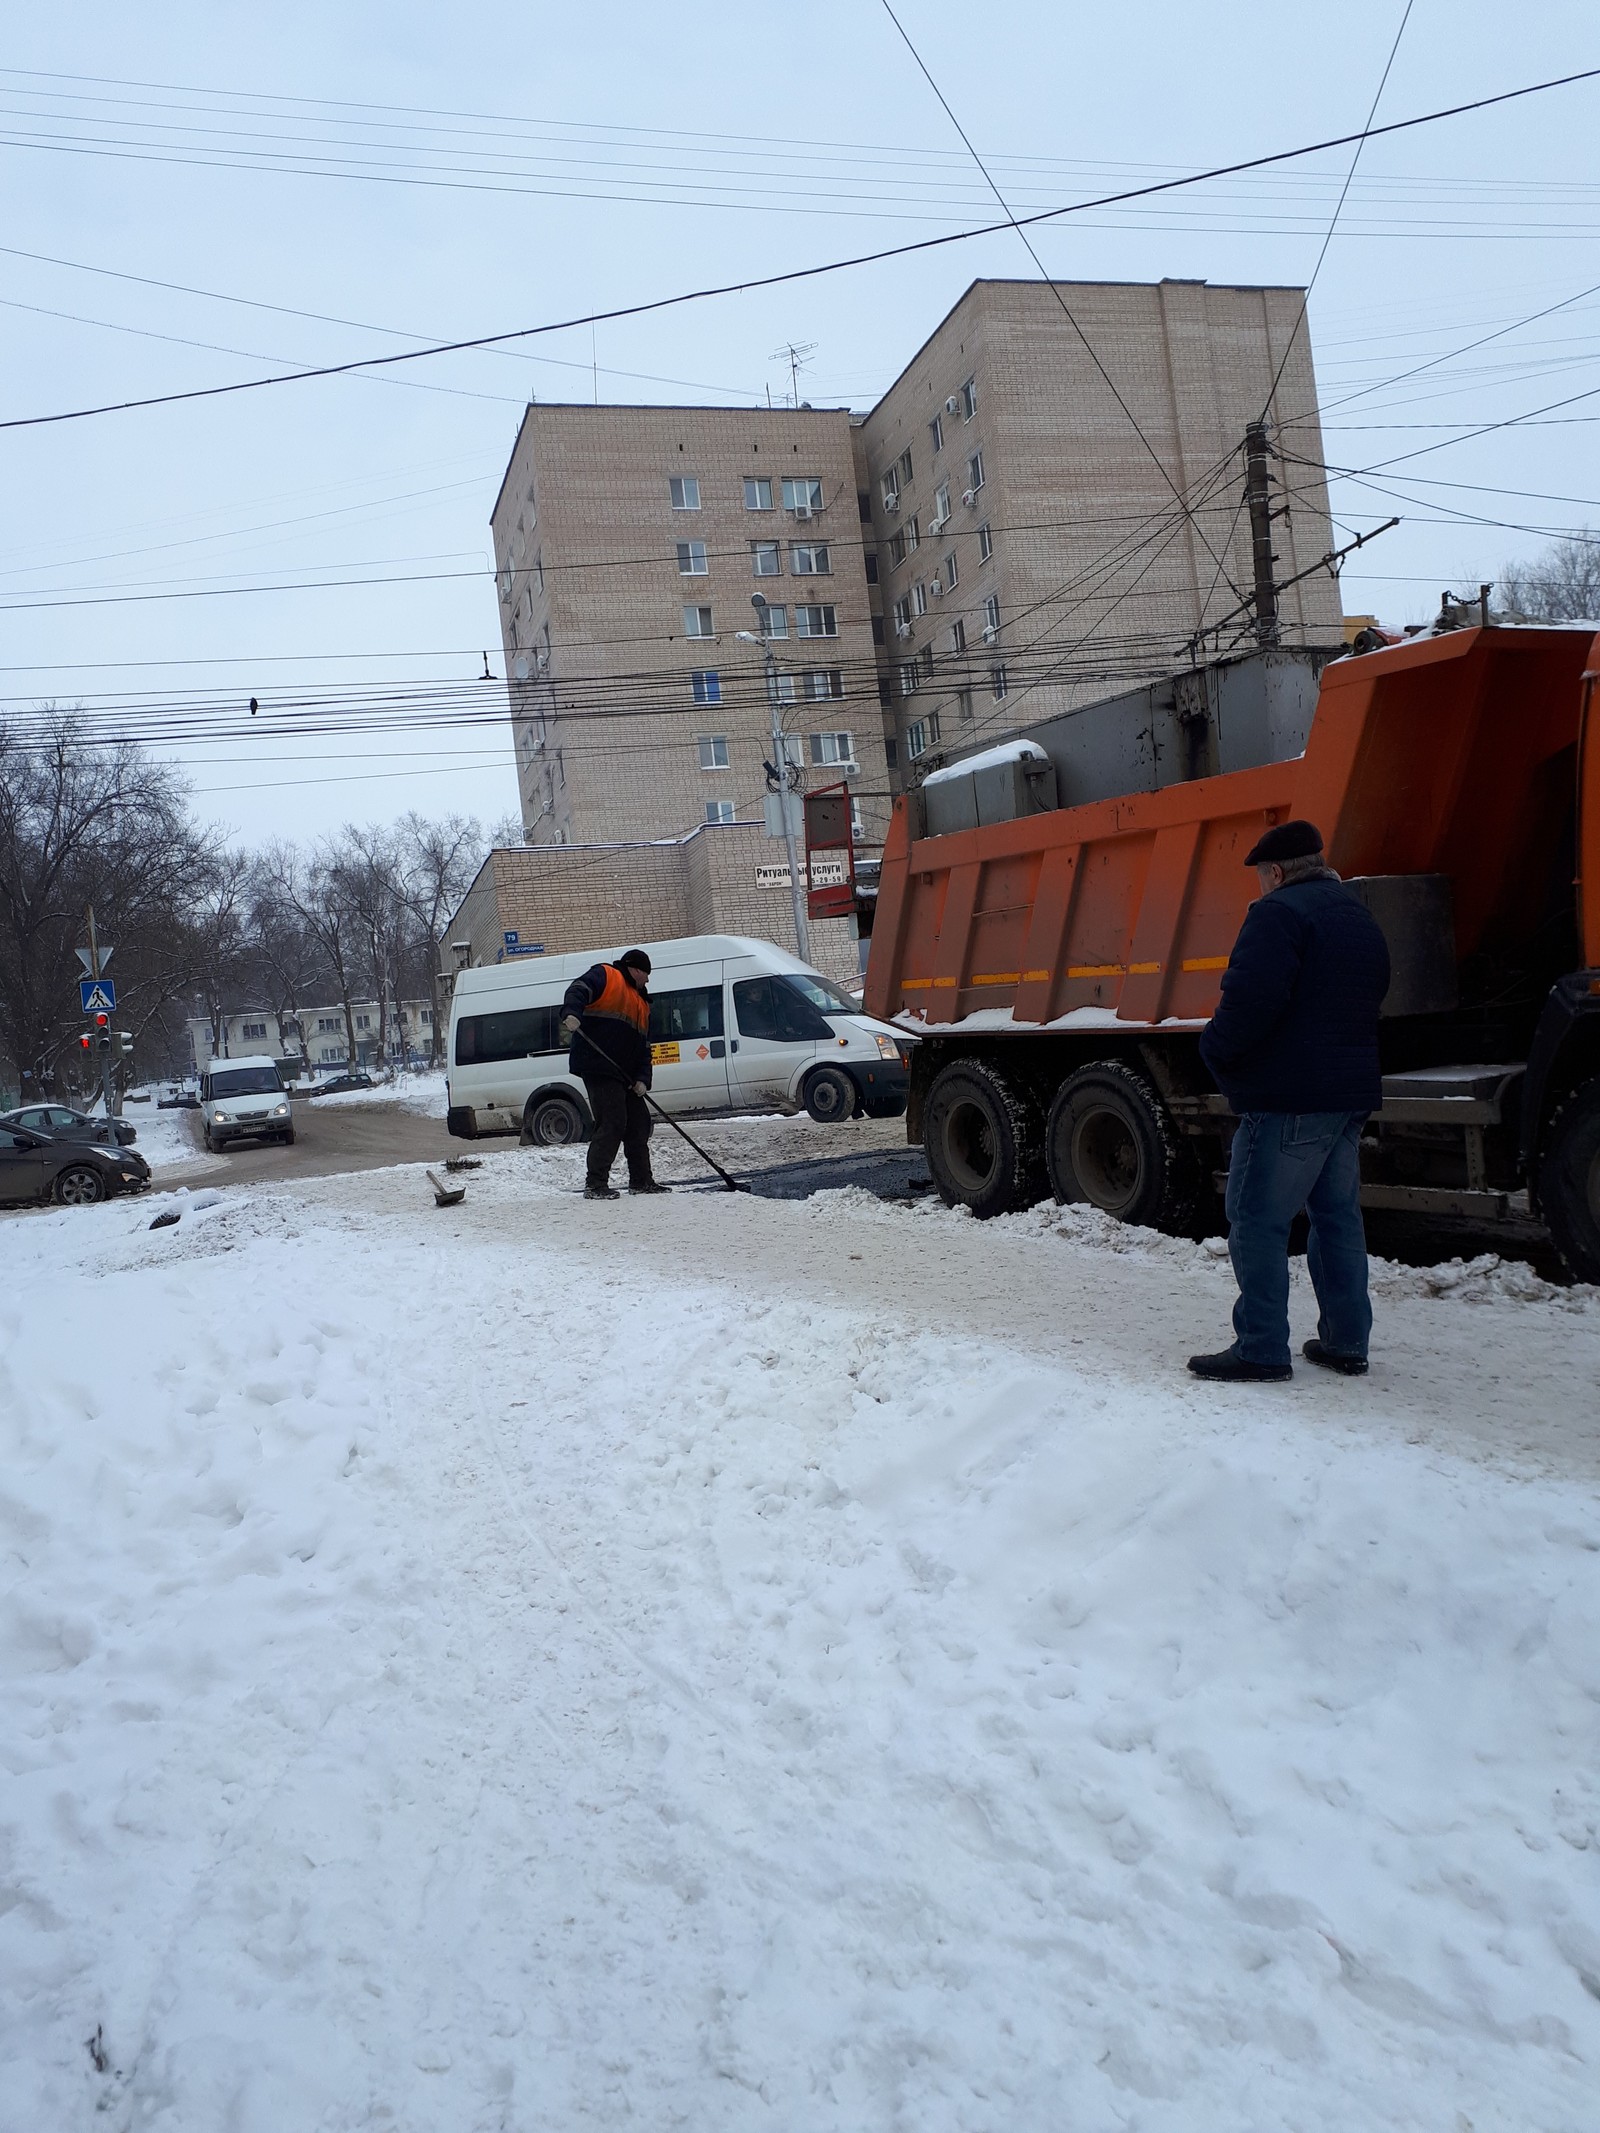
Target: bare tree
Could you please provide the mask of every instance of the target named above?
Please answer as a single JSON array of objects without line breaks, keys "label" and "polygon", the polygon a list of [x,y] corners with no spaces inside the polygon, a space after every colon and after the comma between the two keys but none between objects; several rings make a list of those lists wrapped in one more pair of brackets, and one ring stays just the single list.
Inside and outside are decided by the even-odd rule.
[{"label": "bare tree", "polygon": [[323,842],[309,857],[289,844],[271,846],[259,862],[265,878],[282,904],[299,919],[322,961],[343,1009],[349,1065],[357,1060],[354,1001],[368,959],[360,907],[352,890],[343,850],[334,842]]},{"label": "bare tree", "polygon": [[1588,528],[1554,543],[1532,562],[1506,564],[1499,573],[1496,604],[1529,620],[1553,622],[1600,620],[1600,532]]},{"label": "bare tree", "polygon": [[214,891],[224,862],[217,840],[191,822],[180,777],[130,744],[101,745],[90,739],[74,714],[48,715],[25,726],[0,727],[0,1056],[11,1059],[28,1094],[50,1090],[80,1033],[75,948],[86,939],[86,908],[94,906],[101,943],[115,946],[119,1023],[137,1029],[156,1028],[166,1010],[194,986],[202,945],[192,915]]},{"label": "bare tree", "polygon": [[445,928],[469,887],[486,851],[484,834],[477,820],[456,816],[432,823],[412,812],[397,824],[401,892],[414,929],[417,960],[422,962],[431,1004],[430,1060],[436,1066],[442,1060],[445,982],[442,966]]}]

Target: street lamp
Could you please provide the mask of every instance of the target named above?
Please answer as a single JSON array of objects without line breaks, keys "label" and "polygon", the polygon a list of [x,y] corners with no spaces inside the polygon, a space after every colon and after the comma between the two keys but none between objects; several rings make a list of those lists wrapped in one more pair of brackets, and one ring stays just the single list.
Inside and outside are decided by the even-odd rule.
[{"label": "street lamp", "polygon": [[809,962],[809,937],[789,800],[792,774],[799,766],[791,766],[781,722],[776,663],[767,626],[768,601],[761,593],[754,593],[751,600],[761,626],[761,632],[736,631],[736,639],[756,645],[763,652],[770,711],[774,761],[780,780],[778,790],[789,874],[793,919],[798,953],[802,961]]}]

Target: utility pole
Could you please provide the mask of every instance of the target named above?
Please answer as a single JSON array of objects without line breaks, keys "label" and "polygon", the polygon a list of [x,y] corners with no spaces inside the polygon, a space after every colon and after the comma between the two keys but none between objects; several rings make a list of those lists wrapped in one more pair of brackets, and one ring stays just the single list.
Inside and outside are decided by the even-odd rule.
[{"label": "utility pole", "polygon": [[1273,574],[1274,556],[1272,548],[1270,487],[1267,426],[1263,420],[1248,424],[1245,435],[1246,483],[1245,492],[1249,510],[1253,553],[1255,626],[1258,642],[1263,646],[1274,646],[1280,641],[1277,589]]},{"label": "utility pole", "polygon": [[767,601],[762,594],[754,594],[751,600],[762,626],[761,633],[743,631],[736,633],[741,639],[757,645],[762,652],[771,719],[772,761],[776,775],[789,877],[792,911],[799,959],[809,963],[809,937],[803,888],[791,814],[791,787],[798,784],[799,768],[790,764],[781,717],[777,664],[767,632]]},{"label": "utility pole", "polygon": [[[98,1030],[98,1046],[103,1098],[107,1123],[113,1118],[113,1075],[111,1033],[108,1020],[106,1026]],[[91,965],[91,977],[98,979],[102,974],[93,909],[91,905],[86,907],[88,942]]]}]

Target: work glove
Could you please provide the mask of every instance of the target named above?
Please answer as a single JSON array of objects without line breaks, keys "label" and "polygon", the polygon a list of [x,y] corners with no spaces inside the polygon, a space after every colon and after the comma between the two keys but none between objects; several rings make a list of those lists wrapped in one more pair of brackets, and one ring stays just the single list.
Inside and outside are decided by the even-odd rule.
[{"label": "work glove", "polygon": [[580,1029],[580,1017],[569,1014],[562,1017],[560,1027],[562,1033],[569,1038]]},{"label": "work glove", "polygon": [[647,1084],[642,1080],[638,1080],[632,1085],[634,1093],[642,1099],[647,1094]]}]

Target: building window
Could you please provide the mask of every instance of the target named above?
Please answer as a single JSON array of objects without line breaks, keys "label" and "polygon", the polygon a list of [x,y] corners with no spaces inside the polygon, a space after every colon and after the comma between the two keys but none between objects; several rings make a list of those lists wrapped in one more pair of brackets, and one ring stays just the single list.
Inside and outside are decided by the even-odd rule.
[{"label": "building window", "polygon": [[850,802],[852,840],[859,841],[863,838],[865,827],[860,800],[852,794]]},{"label": "building window", "polygon": [[898,670],[901,696],[906,697],[918,692],[920,686],[920,673],[915,661],[901,663]]},{"label": "building window", "polygon": [[895,471],[899,485],[903,488],[909,486],[913,477],[912,453],[909,446],[900,456],[896,464]]},{"label": "building window", "polygon": [[773,508],[772,483],[769,477],[748,477],[744,477],[744,504],[747,511],[769,511]]},{"label": "building window", "polygon": [[777,672],[771,678],[771,686],[774,697],[781,703],[792,703],[797,700],[798,692],[796,677],[790,672]]},{"label": "building window", "polygon": [[919,546],[920,536],[917,516],[913,515],[905,523],[905,545],[908,553],[915,550]]},{"label": "building window", "polygon": [[264,1039],[267,1034],[267,1026],[265,1022],[245,1022],[241,1024],[240,1032],[242,1039]]},{"label": "building window", "polygon": [[928,746],[928,736],[927,721],[918,720],[911,723],[907,730],[906,737],[908,756],[910,760],[915,761],[925,752]]},{"label": "building window", "polygon": [[985,562],[992,557],[994,546],[990,524],[986,521],[978,529],[980,559]]},{"label": "building window", "polygon": [[1004,700],[1008,693],[1008,684],[1006,668],[1003,663],[992,666],[990,670],[991,693],[996,701]]},{"label": "building window", "polygon": [[713,704],[721,701],[720,670],[694,670],[691,677],[693,702],[701,704]]},{"label": "building window", "polygon": [[712,609],[709,605],[701,606],[685,605],[682,610],[684,635],[691,638],[709,638],[715,635],[712,617]]},{"label": "building window", "polygon": [[363,1013],[356,1015],[355,1020],[358,1029],[371,1029],[371,1019],[370,1015]]},{"label": "building window", "polygon": [[891,536],[888,543],[891,567],[897,567],[903,563],[906,555],[906,545],[904,529],[897,529]]},{"label": "building window", "polygon": [[813,766],[819,767],[843,764],[853,764],[855,759],[852,737],[848,731],[812,733],[809,737],[810,760]]},{"label": "building window", "polygon": [[319,1034],[327,1034],[336,1033],[340,1027],[339,1017],[318,1017],[317,1030]]},{"label": "building window", "polygon": [[951,624],[951,643],[952,651],[956,653],[963,653],[966,648],[966,637],[964,619],[958,618]]},{"label": "building window", "polygon": [[924,675],[931,679],[934,671],[935,655],[931,642],[922,647],[919,657]]},{"label": "building window", "polygon": [[676,510],[700,510],[700,487],[697,477],[670,477],[669,488],[672,508]]},{"label": "building window", "polygon": [[942,567],[943,581],[947,591],[954,590],[959,581],[956,552],[952,550],[945,556]]},{"label": "building window", "polygon": [[813,512],[820,512],[823,508],[823,483],[819,477],[793,477],[782,479],[781,490],[783,507],[787,510]]},{"label": "building window", "polygon": [[542,550],[535,558],[535,569],[539,589],[542,593],[545,589],[545,579],[542,561]]},{"label": "building window", "polygon": [[735,821],[735,804],[729,800],[707,800],[705,804],[705,820],[708,824],[723,825],[732,825]]},{"label": "building window", "polygon": [[[939,485],[935,493],[935,502],[934,519],[938,526],[946,525],[951,517],[950,494],[950,485],[948,480]],[[930,531],[936,530],[931,526]]]},{"label": "building window", "polygon": [[869,617],[872,640],[875,646],[882,646],[886,640],[884,617],[880,614],[874,614]]},{"label": "building window", "polygon": [[728,738],[723,735],[700,736],[698,740],[699,764],[703,771],[724,770],[730,768]]},{"label": "building window", "polygon": [[943,442],[942,419],[937,415],[930,421],[930,430],[932,451],[936,454],[942,450]]},{"label": "building window", "polygon": [[900,499],[899,485],[895,470],[891,469],[882,478],[880,486],[884,508],[887,512],[898,511]]},{"label": "building window", "polygon": [[898,756],[898,747],[895,739],[886,737],[884,743],[885,763],[887,768],[891,770],[897,768]]},{"label": "building window", "polygon": [[914,612],[917,617],[925,616],[928,608],[928,596],[926,584],[920,580],[913,586],[912,599]]},{"label": "building window", "polygon": [[701,541],[681,541],[676,544],[677,565],[680,575],[704,575],[708,573],[706,544]]},{"label": "building window", "polygon": [[803,693],[807,699],[813,701],[842,700],[844,694],[842,672],[840,668],[808,668],[803,671]]},{"label": "building window", "polygon": [[838,633],[835,608],[830,605],[798,605],[796,609],[796,634],[800,637],[836,637]]},{"label": "building window", "polygon": [[877,549],[865,549],[863,559],[866,582],[870,585],[879,584],[879,561]]},{"label": "building window", "polygon": [[788,615],[786,606],[768,604],[761,612],[761,635],[773,638],[787,638],[789,634]]},{"label": "building window", "polygon": [[789,571],[795,575],[830,575],[831,571],[829,548],[826,543],[791,543],[789,549]]},{"label": "building window", "polygon": [[980,449],[970,456],[967,463],[967,490],[974,495],[984,487],[984,466],[982,453]]},{"label": "building window", "polygon": [[976,391],[975,376],[970,376],[959,389],[963,412],[963,419],[969,421],[975,416],[978,404]]},{"label": "building window", "polygon": [[956,693],[959,723],[971,723],[973,719],[973,702],[971,688],[961,687]]},{"label": "building window", "polygon": [[911,603],[909,594],[897,599],[894,604],[894,617],[897,633],[909,636],[911,625]]},{"label": "building window", "polygon": [[751,543],[752,574],[756,577],[775,577],[781,574],[780,546],[776,541]]},{"label": "building window", "polygon": [[861,523],[870,526],[872,514],[870,492],[866,491],[858,491],[858,516]]},{"label": "building window", "polygon": [[992,594],[985,598],[983,605],[986,631],[991,631],[998,635],[1000,627],[1000,606],[998,595]]}]

